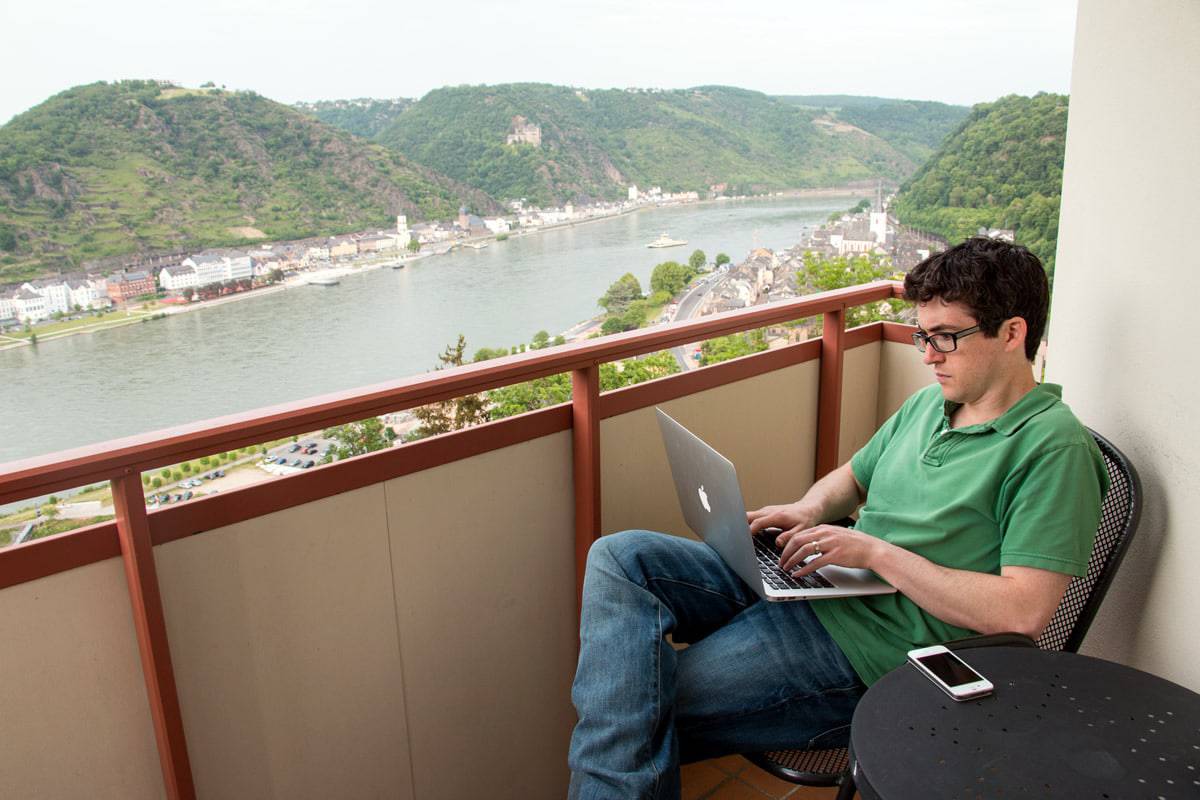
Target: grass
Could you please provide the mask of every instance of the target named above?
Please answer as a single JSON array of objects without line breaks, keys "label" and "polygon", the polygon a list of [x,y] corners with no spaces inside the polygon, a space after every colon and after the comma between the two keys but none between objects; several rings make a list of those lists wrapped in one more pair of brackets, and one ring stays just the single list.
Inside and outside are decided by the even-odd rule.
[{"label": "grass", "polygon": [[86,330],[100,330],[136,322],[149,315],[126,311],[123,315],[119,312],[112,312],[100,316],[40,324],[34,327],[29,331],[22,330],[9,332],[8,336],[21,339],[29,339],[33,334],[37,335],[38,340],[46,340],[68,332],[78,332]]}]

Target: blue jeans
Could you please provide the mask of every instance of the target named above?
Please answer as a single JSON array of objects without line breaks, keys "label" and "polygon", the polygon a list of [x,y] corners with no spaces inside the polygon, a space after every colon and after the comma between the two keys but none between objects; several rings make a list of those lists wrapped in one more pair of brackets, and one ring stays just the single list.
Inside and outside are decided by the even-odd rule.
[{"label": "blue jeans", "polygon": [[[786,748],[817,741],[834,747],[845,743],[853,710],[866,688],[806,602],[764,603],[703,543],[645,531],[628,531],[600,538],[589,552],[583,595],[580,657],[571,696],[579,716],[570,744],[571,799],[678,798],[680,763],[734,753]],[[665,637],[669,634],[674,642],[690,645],[678,652]]]}]

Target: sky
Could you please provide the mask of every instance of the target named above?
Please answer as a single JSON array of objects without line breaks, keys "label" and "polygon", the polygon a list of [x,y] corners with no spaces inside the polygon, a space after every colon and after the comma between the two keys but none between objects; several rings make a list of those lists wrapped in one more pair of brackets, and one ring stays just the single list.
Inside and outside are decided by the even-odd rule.
[{"label": "sky", "polygon": [[360,0],[109,0],[103,3],[79,0],[5,0],[0,11],[0,123],[74,85],[133,78],[167,79],[187,87],[210,81],[234,89],[248,89],[280,102],[361,97],[419,97],[440,86],[533,81],[594,89],[634,87],[681,88],[718,83],[777,94],[852,94],[939,101],[965,105],[993,100],[1009,93],[1068,92],[1076,9],[1075,0],[1007,0],[1003,3],[968,0],[622,0],[534,0],[431,2]]}]

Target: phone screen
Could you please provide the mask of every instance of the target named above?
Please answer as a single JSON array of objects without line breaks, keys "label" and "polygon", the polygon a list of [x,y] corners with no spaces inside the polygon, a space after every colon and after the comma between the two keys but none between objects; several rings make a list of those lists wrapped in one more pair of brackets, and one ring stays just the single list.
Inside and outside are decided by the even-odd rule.
[{"label": "phone screen", "polygon": [[927,669],[949,686],[953,687],[983,681],[982,677],[975,672],[960,659],[948,652],[942,652],[923,656],[917,659]]}]

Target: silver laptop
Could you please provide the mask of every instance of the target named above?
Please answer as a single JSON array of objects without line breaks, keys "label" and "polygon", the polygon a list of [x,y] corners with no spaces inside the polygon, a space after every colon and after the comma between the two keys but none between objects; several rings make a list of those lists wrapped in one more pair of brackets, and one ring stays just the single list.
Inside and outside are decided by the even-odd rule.
[{"label": "silver laptop", "polygon": [[660,409],[656,409],[659,423],[683,513],[688,526],[717,552],[731,569],[766,601],[802,600],[891,593],[896,590],[868,570],[828,565],[807,576],[797,579],[778,568],[779,552],[774,543],[778,529],[751,537],[736,472],[732,463]]}]

